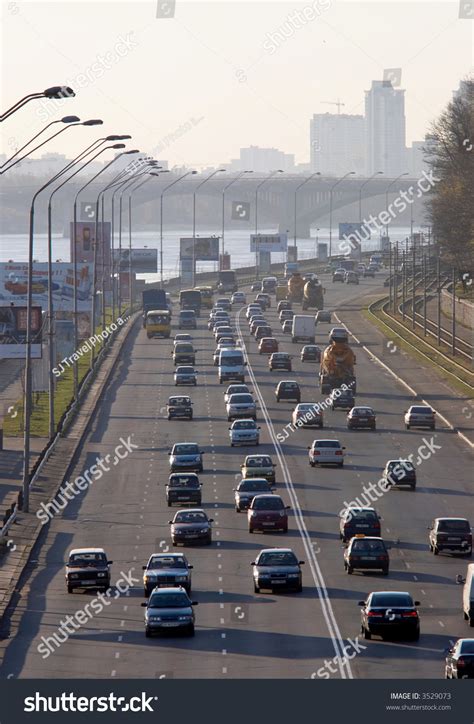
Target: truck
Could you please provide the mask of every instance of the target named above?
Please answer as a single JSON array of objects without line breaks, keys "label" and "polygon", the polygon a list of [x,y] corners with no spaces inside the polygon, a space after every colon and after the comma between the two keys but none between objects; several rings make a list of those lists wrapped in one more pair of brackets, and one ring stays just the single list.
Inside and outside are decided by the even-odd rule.
[{"label": "truck", "polygon": [[312,315],[294,315],[292,325],[292,343],[301,342],[307,342],[311,344],[315,344],[315,317]]},{"label": "truck", "polygon": [[340,388],[345,384],[355,395],[356,391],[356,378],[354,372],[354,367],[356,363],[356,357],[349,345],[347,331],[343,328],[334,328],[330,334],[330,343],[324,351],[321,359],[319,379],[320,379],[320,390],[322,394],[329,394],[335,389]]},{"label": "truck", "polygon": [[238,290],[237,276],[235,270],[222,270],[218,272],[218,279],[217,290],[224,293],[228,292],[233,293]]},{"label": "truck", "polygon": [[168,309],[168,304],[165,291],[157,289],[151,289],[142,291],[142,324],[145,329],[147,312],[155,310],[164,310]]},{"label": "truck", "polygon": [[200,291],[195,289],[191,289],[189,290],[182,290],[179,297],[180,307],[181,310],[193,310],[198,317],[200,314],[202,303],[202,296]]},{"label": "truck", "polygon": [[287,297],[290,301],[295,302],[301,302],[303,297],[303,292],[305,283],[301,275],[297,272],[292,274],[288,281],[288,290]]},{"label": "truck", "polygon": [[314,308],[321,311],[324,307],[324,300],[323,293],[324,291],[322,285],[318,280],[313,278],[307,281],[304,287],[303,293],[302,308],[304,310]]}]

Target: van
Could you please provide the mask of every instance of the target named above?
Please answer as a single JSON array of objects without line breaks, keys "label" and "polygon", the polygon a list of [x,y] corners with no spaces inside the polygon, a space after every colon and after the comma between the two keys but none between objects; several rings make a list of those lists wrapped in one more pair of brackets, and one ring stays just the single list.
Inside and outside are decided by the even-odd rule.
[{"label": "van", "polygon": [[315,344],[315,317],[308,315],[294,315],[292,323],[292,343],[301,342],[307,342],[311,344]]},{"label": "van", "polygon": [[474,627],[474,563],[472,563],[467,565],[467,571],[463,591],[463,610],[464,620],[468,621],[470,627]]},{"label": "van", "polygon": [[269,276],[262,279],[262,292],[273,294],[277,286],[277,278],[274,276]]},{"label": "van", "polygon": [[145,324],[146,333],[148,339],[155,337],[160,337],[169,338],[171,331],[171,315],[169,310],[151,310],[146,313]]},{"label": "van", "polygon": [[194,365],[195,363],[195,352],[192,344],[187,342],[178,342],[174,345],[174,349],[171,353],[173,360],[174,365],[185,365],[183,364]]},{"label": "van", "polygon": [[218,374],[219,384],[228,381],[235,380],[241,382],[245,382],[245,368],[246,364],[243,351],[237,348],[224,348],[219,352],[218,369]]}]

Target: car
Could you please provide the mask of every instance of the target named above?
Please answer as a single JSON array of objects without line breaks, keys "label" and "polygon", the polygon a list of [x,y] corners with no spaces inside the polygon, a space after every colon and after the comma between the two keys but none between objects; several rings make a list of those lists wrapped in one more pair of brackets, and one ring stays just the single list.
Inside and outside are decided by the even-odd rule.
[{"label": "car", "polygon": [[253,570],[254,593],[260,593],[261,589],[276,590],[293,590],[299,593],[303,591],[301,566],[305,562],[299,559],[290,548],[270,548],[261,550],[255,561],[251,563]]},{"label": "car", "polygon": [[265,308],[271,308],[271,298],[270,294],[263,292],[260,293],[256,295],[256,302],[261,303],[259,302],[263,301],[265,305]]},{"label": "car", "polygon": [[70,550],[65,571],[65,576],[67,591],[71,595],[75,589],[97,589],[105,592],[109,589],[111,581],[110,567],[114,561],[108,560],[105,550],[101,548],[79,548]]},{"label": "car", "polygon": [[407,486],[415,490],[417,480],[416,471],[414,465],[410,460],[398,459],[388,460],[382,474],[382,478],[387,489],[390,487],[396,487]]},{"label": "car", "polygon": [[331,401],[331,410],[339,409],[350,410],[354,405],[355,401],[355,397],[353,391],[349,389],[345,390],[338,388],[333,390],[330,397]]},{"label": "car", "polygon": [[198,444],[193,442],[184,442],[182,443],[175,443],[172,448],[168,453],[169,457],[169,462],[170,472],[174,472],[182,470],[186,470],[199,472],[203,472],[203,457],[204,453],[200,448]]},{"label": "car", "polygon": [[395,634],[400,634],[410,640],[417,641],[420,635],[420,621],[418,611],[416,607],[420,605],[420,601],[413,601],[412,597],[408,592],[394,591],[379,591],[370,593],[365,601],[359,601],[358,604],[361,608],[361,632],[365,639],[371,639],[373,635],[380,635],[382,639],[391,637]]},{"label": "car", "polygon": [[293,320],[288,319],[283,322],[282,327],[282,333],[287,334],[291,335],[292,333],[293,324]]},{"label": "car", "polygon": [[304,345],[301,351],[301,362],[310,361],[321,362],[321,350],[318,346],[314,345]]},{"label": "car", "polygon": [[231,447],[239,445],[246,445],[251,444],[259,446],[260,428],[253,419],[244,419],[235,420],[229,428],[229,434]]},{"label": "car", "polygon": [[332,318],[331,311],[327,310],[320,310],[315,314],[315,319],[316,323],[330,323],[332,322]]},{"label": "car", "polygon": [[364,534],[356,534],[350,541],[344,552],[344,568],[347,574],[351,574],[356,570],[381,570],[384,576],[389,574],[389,558],[388,549],[385,543],[381,537],[367,536]]},{"label": "car", "polygon": [[147,599],[155,588],[160,588],[183,587],[189,596],[191,592],[192,581],[191,580],[191,570],[193,566],[189,564],[185,556],[180,553],[154,553],[150,557],[146,565],[141,568],[144,570],[143,577],[144,595]]},{"label": "car", "polygon": [[369,266],[363,270],[363,277],[370,277],[375,278],[375,274],[376,268],[375,270],[374,266],[369,264]]},{"label": "car", "polygon": [[277,313],[280,314],[282,310],[290,310],[292,309],[292,305],[291,301],[287,300],[282,300],[278,302],[277,309]]},{"label": "car", "polygon": [[174,418],[185,418],[191,420],[193,419],[193,404],[191,398],[188,396],[180,395],[182,396],[173,396],[169,397],[167,405],[167,419],[170,420]]},{"label": "car", "polygon": [[247,320],[249,320],[253,315],[257,314],[261,314],[261,306],[254,303],[252,303],[247,306],[245,314]]},{"label": "car", "polygon": [[284,533],[288,533],[288,516],[287,512],[291,506],[285,506],[281,496],[274,494],[259,494],[254,497],[247,511],[248,521],[248,532],[253,533],[256,531],[274,530],[279,530]]},{"label": "car", "polygon": [[268,306],[267,300],[265,296],[260,296],[260,294],[258,294],[254,300],[254,303],[259,305],[261,309],[262,312],[265,312]]},{"label": "car", "polygon": [[264,478],[245,478],[240,481],[237,487],[233,489],[234,491],[235,509],[237,513],[248,509],[255,495],[262,494],[269,494],[273,493],[274,488],[268,480]]},{"label": "car", "polygon": [[275,483],[276,478],[275,473],[276,464],[274,463],[269,455],[247,455],[241,467],[241,473],[243,478],[253,478],[255,477],[267,479],[270,483]]},{"label": "car", "polygon": [[181,504],[191,504],[199,506],[202,504],[202,486],[196,473],[189,472],[185,473],[173,473],[170,475],[166,485],[166,498],[167,506],[170,507],[176,503]]},{"label": "car", "polygon": [[251,394],[249,389],[246,384],[230,384],[227,388],[224,394],[224,402],[227,404],[231,395],[234,394]]},{"label": "car", "polygon": [[234,305],[242,305],[246,304],[246,297],[245,293],[241,292],[236,292],[232,295],[231,300],[231,304]]},{"label": "car", "polygon": [[470,557],[472,553],[472,533],[469,521],[465,518],[444,517],[434,519],[429,528],[429,544],[430,550],[434,555],[438,555],[441,551],[457,552]]},{"label": "car", "polygon": [[332,275],[332,282],[344,282],[345,280],[345,273],[346,269],[340,268],[334,271]]},{"label": "car", "polygon": [[212,331],[215,335],[218,330],[225,327],[230,327],[230,323],[229,319],[217,318],[212,321],[210,331]]},{"label": "car", "polygon": [[343,467],[344,463],[344,453],[345,447],[341,445],[338,440],[330,439],[316,439],[308,449],[309,453],[309,465],[312,467],[319,465],[334,464]]},{"label": "car", "polygon": [[251,284],[251,290],[252,292],[261,291],[262,287],[262,283],[260,281],[256,281]]},{"label": "car", "polygon": [[275,397],[278,404],[281,400],[293,400],[300,404],[301,398],[301,391],[299,385],[296,381],[292,380],[282,380],[276,385],[275,392]]},{"label": "car", "polygon": [[371,407],[363,406],[355,406],[347,413],[347,428],[351,429],[368,428],[374,430],[376,429],[376,417],[375,412]]},{"label": "car", "polygon": [[360,275],[364,273],[366,269],[366,265],[363,263],[358,263],[355,272]]},{"label": "car", "polygon": [[201,508],[193,508],[178,511],[169,523],[171,527],[171,539],[173,547],[179,544],[194,543],[203,543],[209,546],[212,542],[212,531],[211,524],[214,520],[208,517],[205,511]]},{"label": "car", "polygon": [[435,411],[430,406],[422,405],[413,405],[405,412],[404,421],[406,429],[408,430],[412,427],[419,427],[424,428],[426,427],[432,430],[435,430]]},{"label": "car", "polygon": [[461,638],[456,641],[447,652],[445,663],[445,679],[474,679],[474,638]]},{"label": "car", "polygon": [[193,607],[199,604],[195,601],[191,601],[184,587],[154,588],[147,602],[140,604],[146,608],[145,617],[145,634],[147,638],[155,634],[171,630],[179,630],[193,637],[195,633],[195,617]]},{"label": "car", "polygon": [[194,310],[182,310],[179,312],[178,323],[178,328],[181,329],[189,328],[190,329],[197,329],[197,321],[196,314]]},{"label": "car", "polygon": [[273,337],[262,337],[259,342],[258,349],[260,354],[270,354],[278,351],[278,341]]},{"label": "car", "polygon": [[175,386],[186,385],[190,385],[197,386],[197,372],[193,366],[180,366],[176,367],[174,375],[174,380]]},{"label": "car", "polygon": [[176,334],[173,341],[174,345],[179,342],[187,342],[192,343],[193,339],[191,334],[187,333],[180,333]]},{"label": "car", "polygon": [[342,511],[339,523],[339,537],[345,544],[354,536],[358,534],[363,534],[369,536],[381,537],[381,529],[380,516],[374,508],[370,507],[348,507]]},{"label": "car", "polygon": [[324,426],[322,413],[317,403],[299,403],[295,408],[292,414],[292,425],[298,427],[312,427],[316,426],[321,429]]},{"label": "car", "polygon": [[262,324],[256,327],[254,336],[256,341],[260,341],[262,338],[267,337],[272,337],[273,335],[272,328],[266,324]]},{"label": "car", "polygon": [[221,308],[229,312],[231,311],[231,302],[229,298],[223,297],[225,298],[218,298],[216,301],[216,306]]},{"label": "car", "polygon": [[213,366],[218,366],[220,355],[221,349],[228,349],[237,346],[234,338],[226,337],[222,337],[224,338],[220,338],[217,346],[213,354]]},{"label": "car", "polygon": [[287,353],[272,353],[268,361],[269,369],[271,372],[275,370],[285,370],[291,373],[292,367],[291,356]]},{"label": "car", "polygon": [[295,314],[293,310],[291,309],[283,309],[279,314],[279,319],[280,323],[282,323],[287,319],[293,320],[294,314]]},{"label": "car", "polygon": [[234,331],[232,327],[226,325],[222,325],[214,330],[214,337],[217,344],[221,339],[229,336],[233,337]]},{"label": "car", "polygon": [[274,276],[269,276],[262,279],[262,292],[270,294],[275,294],[275,292],[278,282],[277,278]]},{"label": "car", "polygon": [[357,272],[349,270],[345,272],[344,278],[344,282],[347,284],[354,284],[358,285],[359,283],[359,276]]},{"label": "car", "polygon": [[179,342],[174,345],[172,353],[173,362],[175,366],[183,363],[187,363],[191,365],[195,365],[195,352],[192,344],[185,342]]},{"label": "car", "polygon": [[259,316],[255,318],[252,318],[249,324],[249,330],[251,335],[255,335],[256,331],[259,326],[267,326],[267,322],[263,317]]},{"label": "car", "polygon": [[251,394],[247,393],[239,393],[231,395],[227,402],[226,407],[227,421],[231,421],[238,418],[251,418],[252,420],[256,420],[256,404]]}]

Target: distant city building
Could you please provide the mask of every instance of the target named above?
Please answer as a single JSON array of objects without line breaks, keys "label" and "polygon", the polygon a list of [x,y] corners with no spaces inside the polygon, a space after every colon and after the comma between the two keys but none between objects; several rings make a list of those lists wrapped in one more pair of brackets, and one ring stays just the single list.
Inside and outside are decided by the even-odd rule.
[{"label": "distant city building", "polygon": [[251,170],[255,172],[268,172],[279,169],[286,171],[290,171],[294,170],[295,163],[294,154],[288,154],[274,148],[263,148],[256,146],[240,149],[240,155],[235,167],[232,161],[232,170]]},{"label": "distant city building", "polygon": [[414,141],[410,147],[406,148],[406,157],[405,168],[411,176],[418,178],[422,176],[424,171],[428,172],[429,166],[426,160],[426,154],[425,149],[430,146],[427,138],[423,141]]},{"label": "distant city building", "polygon": [[366,169],[366,174],[370,175],[380,170],[388,177],[394,177],[406,171],[405,126],[405,113],[404,90],[394,89],[390,80],[382,81],[374,80],[370,90],[365,92],[366,149],[367,156]]},{"label": "distant city building", "polygon": [[310,122],[310,148],[311,170],[319,171],[323,174],[328,174],[340,176],[350,171],[354,171],[358,174],[364,174],[365,168],[365,121],[363,115],[335,114],[325,113],[323,114],[314,114]]}]

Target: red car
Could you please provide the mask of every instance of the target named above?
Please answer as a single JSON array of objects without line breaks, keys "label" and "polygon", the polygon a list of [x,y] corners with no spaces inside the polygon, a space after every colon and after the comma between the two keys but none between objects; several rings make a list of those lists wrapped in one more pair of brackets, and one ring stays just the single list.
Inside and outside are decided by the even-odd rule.
[{"label": "red car", "polygon": [[285,506],[283,500],[279,495],[271,494],[261,494],[254,497],[248,510],[248,530],[250,534],[256,531],[277,530],[287,533],[288,529],[288,511],[291,506]]},{"label": "red car", "polygon": [[258,346],[259,354],[266,353],[270,354],[278,351],[278,342],[275,338],[271,337],[263,337],[260,341]]}]

